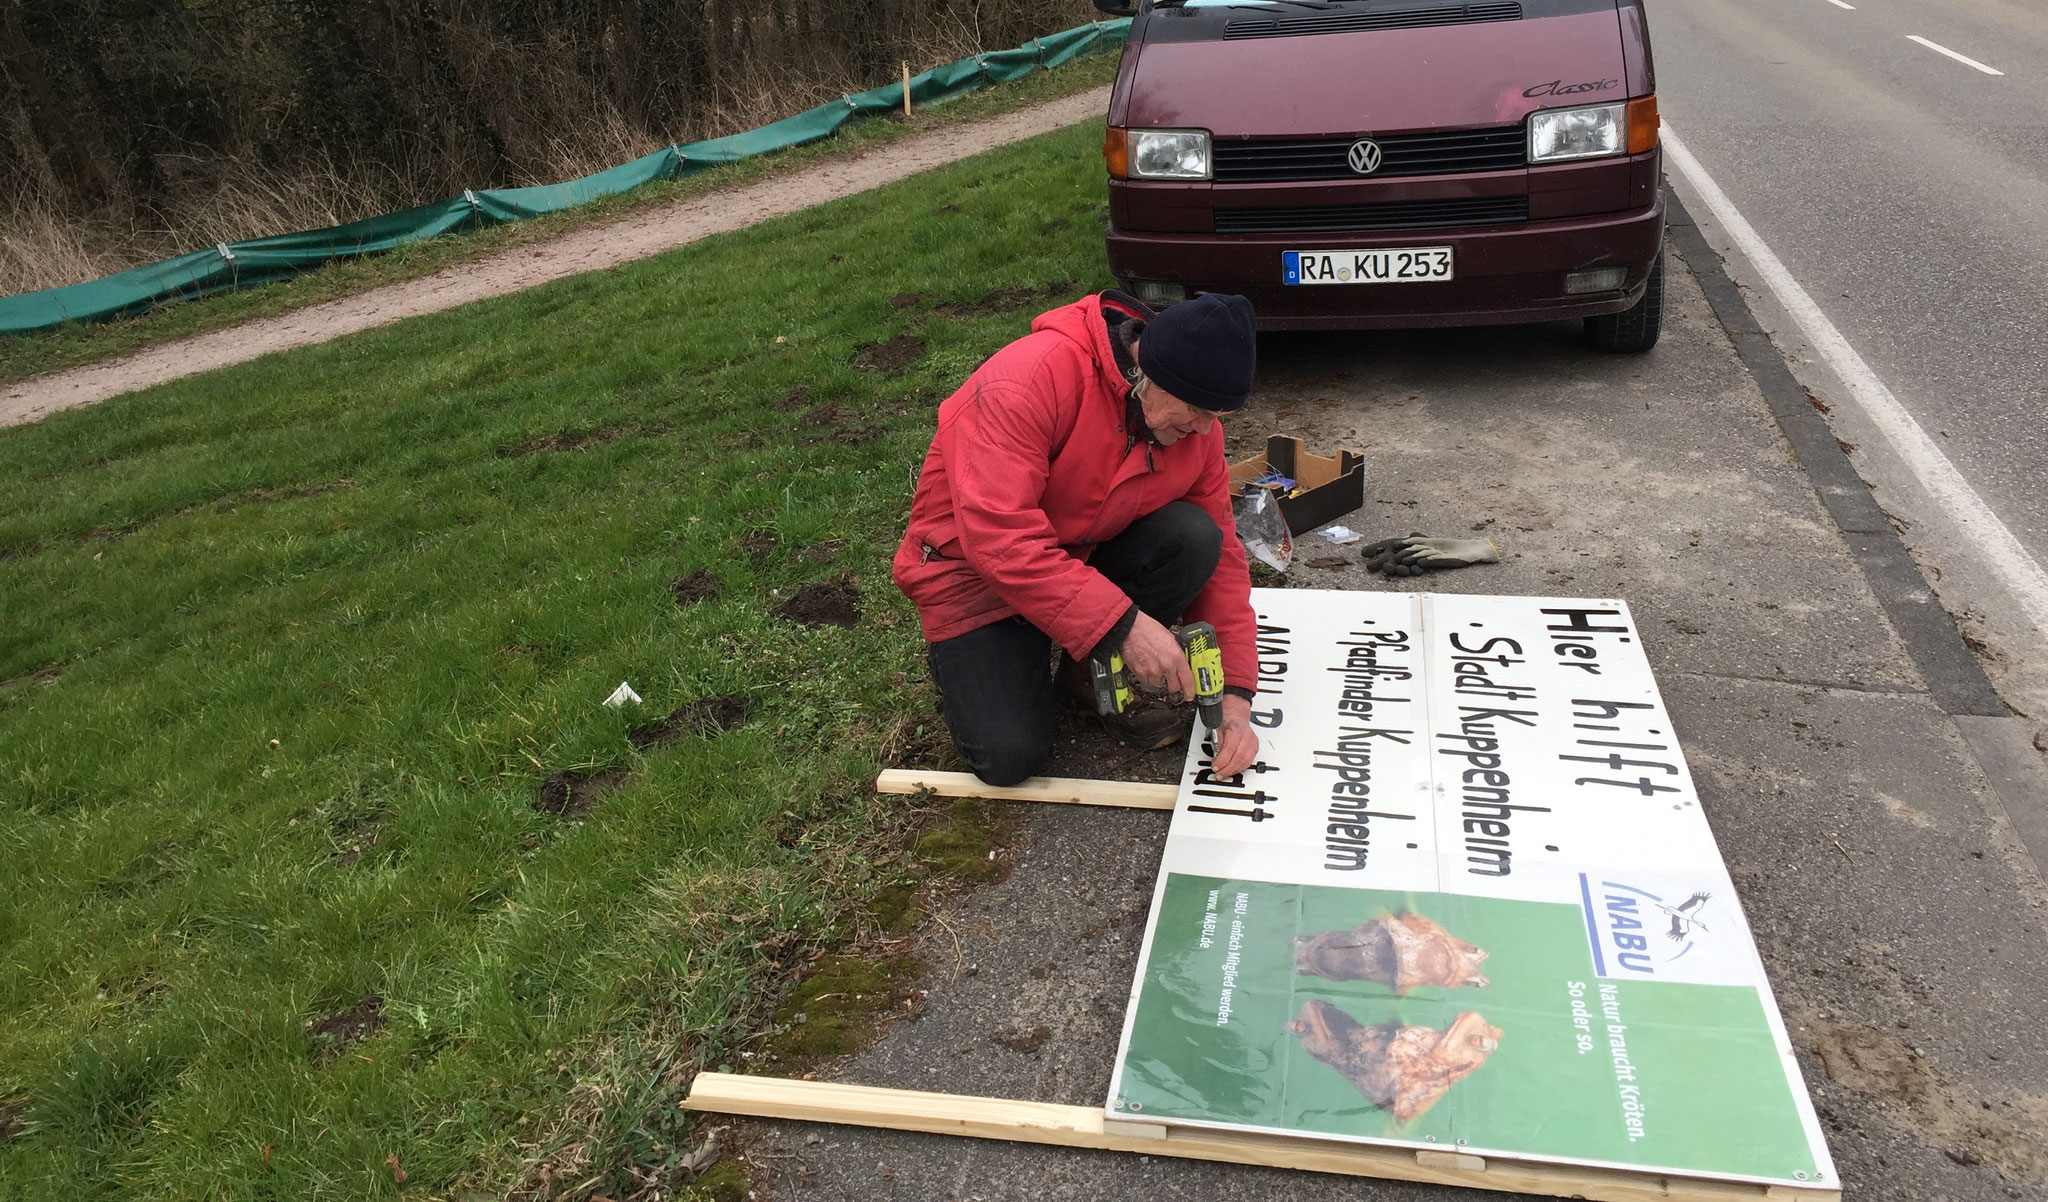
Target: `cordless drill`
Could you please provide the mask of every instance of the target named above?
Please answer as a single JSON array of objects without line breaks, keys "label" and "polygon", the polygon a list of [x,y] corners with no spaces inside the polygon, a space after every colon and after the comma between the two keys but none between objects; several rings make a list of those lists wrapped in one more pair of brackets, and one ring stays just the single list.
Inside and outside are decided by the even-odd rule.
[{"label": "cordless drill", "polygon": [[[1197,711],[1205,727],[1213,731],[1220,725],[1222,714],[1220,701],[1223,687],[1221,655],[1213,626],[1205,622],[1195,622],[1176,628],[1176,637],[1188,659],[1194,679]],[[1112,652],[1106,664],[1099,660],[1090,660],[1095,687],[1098,712],[1106,715],[1121,713],[1129,708],[1132,700],[1132,681],[1119,653]]]}]

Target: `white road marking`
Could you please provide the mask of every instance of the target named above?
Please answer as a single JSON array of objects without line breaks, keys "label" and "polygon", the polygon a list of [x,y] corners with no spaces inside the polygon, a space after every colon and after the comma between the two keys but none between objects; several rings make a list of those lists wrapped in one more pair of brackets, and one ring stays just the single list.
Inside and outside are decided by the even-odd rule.
[{"label": "white road marking", "polygon": [[1989,75],[2002,76],[2003,72],[1918,35],[1907,35],[1908,39],[1923,46]]},{"label": "white road marking", "polygon": [[1844,1],[1846,0],[1829,0],[1829,2],[1842,9],[1851,11],[1855,11],[1855,6]]},{"label": "white road marking", "polygon": [[2007,588],[2036,629],[2048,633],[2048,570],[2035,560],[1803,288],[1683,144],[1667,121],[1662,128],[1665,152],[1800,328],[1802,333],[1847,386],[1854,401],[1958,530],[1976,559]]}]

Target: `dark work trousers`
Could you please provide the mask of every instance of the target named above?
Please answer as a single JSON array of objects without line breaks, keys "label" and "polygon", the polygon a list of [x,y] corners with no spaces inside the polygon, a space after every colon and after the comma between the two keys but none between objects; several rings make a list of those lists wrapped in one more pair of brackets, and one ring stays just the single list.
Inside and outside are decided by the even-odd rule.
[{"label": "dark work trousers", "polygon": [[[961,759],[980,779],[998,786],[1014,784],[1036,773],[1051,752],[1055,701],[1051,670],[1051,638],[1021,617],[1012,617],[931,645],[928,658],[943,700],[944,716]],[[1122,589],[1147,615],[1171,626],[1211,579],[1220,559],[1223,533],[1205,511],[1187,502],[1174,502],[1134,522],[1120,535],[1099,545],[1088,564]]]}]

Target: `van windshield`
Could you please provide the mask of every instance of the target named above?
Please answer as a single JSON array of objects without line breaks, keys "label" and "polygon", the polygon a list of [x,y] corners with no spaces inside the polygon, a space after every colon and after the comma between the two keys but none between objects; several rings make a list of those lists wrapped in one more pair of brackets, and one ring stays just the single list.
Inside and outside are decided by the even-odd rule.
[{"label": "van windshield", "polygon": [[1603,11],[1610,12],[1630,0],[1155,0],[1141,14],[1134,36],[1147,42],[1276,37],[1526,20]]},{"label": "van windshield", "polygon": [[[1353,6],[1378,7],[1391,11],[1431,10],[1443,8],[1463,9],[1500,7],[1493,4],[1473,4],[1463,0],[1398,0],[1392,3],[1375,4],[1375,0],[1155,0],[1153,7],[1158,9],[1249,8],[1274,8],[1278,7],[1328,9]],[[1577,0],[1564,6],[1576,11],[1593,10],[1616,7],[1614,0]],[[1552,15],[1547,11],[1560,6],[1543,0],[1525,0],[1514,7],[1543,10],[1542,15]]]}]

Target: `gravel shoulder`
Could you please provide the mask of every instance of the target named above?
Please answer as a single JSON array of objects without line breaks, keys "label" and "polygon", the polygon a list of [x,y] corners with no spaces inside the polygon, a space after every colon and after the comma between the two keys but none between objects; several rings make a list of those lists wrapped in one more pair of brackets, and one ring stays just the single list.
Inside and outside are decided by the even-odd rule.
[{"label": "gravel shoulder", "polygon": [[[1575,325],[1265,338],[1257,395],[1230,432],[1239,455],[1279,432],[1303,435],[1314,452],[1354,446],[1368,457],[1366,507],[1342,520],[1365,535],[1485,532],[1507,552],[1506,563],[1392,585],[1365,574],[1356,554],[1304,538],[1301,563],[1288,575],[1301,587],[1628,597],[1784,1013],[1849,1197],[1992,1201],[2040,1195],[2048,1175],[2048,1039],[2027,1014],[2048,983],[2048,887],[1964,727],[1993,719],[1955,719],[1936,702],[1690,272],[1673,272],[1664,344],[1647,357],[1602,357],[1582,349]],[[1004,884],[958,900],[931,927],[923,955],[933,967],[923,1010],[841,1067],[839,1079],[866,1084],[1095,1106],[1104,1099],[1166,828],[1165,815],[1031,806]],[[1225,1199],[1269,1193],[1303,1199],[1482,1199],[1499,1194],[794,1122],[749,1124],[756,1184],[777,1199]],[[1104,766],[1059,764],[1065,774],[1118,775]]]}]

